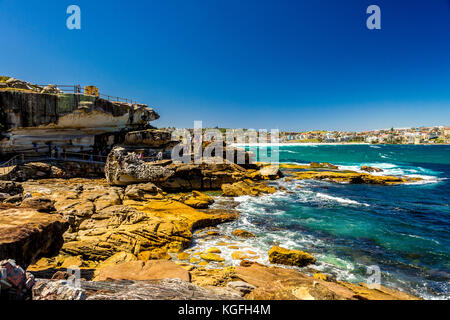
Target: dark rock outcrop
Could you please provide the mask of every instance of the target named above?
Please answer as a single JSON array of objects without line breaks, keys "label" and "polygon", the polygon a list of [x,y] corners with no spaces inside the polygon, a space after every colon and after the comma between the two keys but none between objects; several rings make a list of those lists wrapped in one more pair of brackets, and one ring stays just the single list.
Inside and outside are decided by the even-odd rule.
[{"label": "dark rock outcrop", "polygon": [[15,165],[5,176],[0,176],[0,180],[8,180],[21,182],[29,180],[60,178],[74,178],[76,177],[93,178],[103,177],[104,173],[104,165],[100,163],[81,162],[61,161],[53,161],[52,163],[36,162],[32,162],[21,165]]},{"label": "dark rock outcrop", "polygon": [[20,194],[24,193],[23,192],[23,187],[19,184],[15,182],[11,181],[0,181],[0,193],[8,194],[8,195],[12,196]]},{"label": "dark rock outcrop", "polygon": [[60,216],[56,214],[50,214],[39,212],[33,209],[25,208],[17,208],[6,205],[0,205],[0,259],[13,259],[24,268],[41,257],[57,255],[63,244],[63,235],[68,227],[68,223]]},{"label": "dark rock outcrop", "polygon": [[124,185],[149,182],[153,183],[164,190],[169,191],[214,190],[220,189],[223,184],[236,182],[245,179],[250,174],[244,167],[224,161],[217,163],[213,161],[205,161],[198,164],[194,163],[190,164],[176,163],[169,160],[158,162],[146,162],[140,159],[136,153],[123,147],[115,147],[108,156],[107,162],[105,168],[105,173],[107,181],[112,185]]}]

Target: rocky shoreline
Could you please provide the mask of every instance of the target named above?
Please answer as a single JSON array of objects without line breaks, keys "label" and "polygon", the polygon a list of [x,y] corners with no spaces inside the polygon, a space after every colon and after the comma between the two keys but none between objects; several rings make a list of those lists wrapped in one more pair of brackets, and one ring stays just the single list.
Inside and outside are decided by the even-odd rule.
[{"label": "rocky shoreline", "polygon": [[[43,226],[38,231],[40,238],[19,230],[26,240],[0,239],[0,258],[13,258],[38,278],[34,299],[183,299],[188,297],[202,299],[310,299],[416,299],[408,294],[386,288],[370,289],[364,284],[354,284],[338,281],[331,276],[317,273],[309,276],[298,269],[280,267],[284,265],[302,268],[316,261],[309,253],[274,246],[267,254],[272,265],[263,265],[255,261],[259,258],[255,252],[240,249],[243,240],[255,236],[244,230],[236,230],[228,241],[200,252],[194,252],[190,247],[194,238],[205,243],[219,234],[213,226],[238,219],[239,213],[232,209],[233,197],[245,195],[256,196],[282,191],[267,183],[282,176],[277,167],[260,164],[255,168],[247,169],[233,165],[183,165],[166,162],[152,165],[164,169],[155,176],[153,170],[144,171],[145,179],[155,181],[117,186],[108,183],[108,179],[62,178],[27,180],[20,183],[2,181],[2,190],[13,194],[4,200],[7,215],[1,215],[0,226],[6,226],[6,216],[19,215],[24,221],[14,219],[16,223],[27,230],[35,217],[45,216],[49,220],[38,218]],[[83,294],[69,290],[63,295],[47,293],[61,291],[60,286],[67,286],[66,268],[81,268]],[[326,164],[312,164],[304,168],[285,165],[285,179],[305,178],[299,172],[293,173],[294,168],[304,170],[309,176],[311,171],[322,174],[326,169],[341,175],[336,168]],[[226,265],[222,248],[232,249],[231,258],[238,264]],[[229,198],[229,203],[221,209],[216,206],[210,207],[218,198],[215,194],[220,195],[220,199]],[[30,241],[41,249],[30,254],[24,249]],[[60,221],[59,229],[51,234],[53,221]],[[208,194],[197,190],[216,190],[218,185],[222,189]],[[170,191],[176,189],[182,193],[166,193],[164,186]],[[193,176],[198,177],[190,181],[189,187],[185,182]],[[49,243],[53,244],[52,249],[45,246]],[[15,203],[9,198],[16,197]],[[48,296],[42,296],[43,290]]]},{"label": "rocky shoreline", "polygon": [[[326,180],[338,183],[362,183],[388,185],[417,182],[416,178],[376,175],[380,169],[366,167],[360,169],[365,172],[342,171],[336,166],[326,163],[314,163],[304,166],[284,164],[280,166],[253,162],[253,154],[219,142],[221,149],[215,149],[217,141],[202,141],[198,151],[190,146],[182,149],[187,162],[173,161],[173,151],[185,138],[175,137],[169,131],[154,129],[149,122],[160,118],[156,111],[141,104],[122,103],[76,92],[63,94],[56,86],[41,87],[4,76],[0,82],[0,156],[15,156],[15,162],[6,161],[0,175],[0,298],[47,300],[120,299],[281,299],[297,300],[309,299],[417,299],[407,294],[386,288],[370,289],[365,285],[341,282],[329,275],[317,273],[307,275],[306,268],[316,262],[315,257],[307,252],[274,246],[267,253],[266,264],[259,263],[261,255],[245,247],[245,242],[256,235],[237,227],[231,235],[221,235],[216,226],[239,219],[234,197],[247,196],[255,197],[288,191],[271,183],[284,176],[286,181],[312,179]],[[198,158],[197,151],[211,156]],[[202,250],[197,250],[196,243],[203,243]],[[78,277],[69,273],[80,271]],[[41,162],[29,159],[46,159]]]}]

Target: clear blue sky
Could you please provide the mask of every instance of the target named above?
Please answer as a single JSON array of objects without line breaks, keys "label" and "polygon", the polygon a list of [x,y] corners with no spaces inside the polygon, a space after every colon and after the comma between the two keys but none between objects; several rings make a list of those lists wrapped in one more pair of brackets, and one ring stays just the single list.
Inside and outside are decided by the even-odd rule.
[{"label": "clear blue sky", "polygon": [[[0,0],[0,73],[36,83],[97,85],[102,93],[132,98],[152,106],[161,114],[161,119],[154,123],[158,126],[193,127],[193,120],[203,120],[205,126],[239,127],[294,130],[326,129],[331,130],[357,130],[424,125],[450,125],[450,0],[357,0],[353,1],[319,0],[266,1],[232,0],[89,1],[79,0],[31,1]],[[81,6],[82,30],[73,31],[66,29],[66,8],[73,3]],[[371,3],[381,6],[382,30],[371,31],[366,28],[366,9]]]}]

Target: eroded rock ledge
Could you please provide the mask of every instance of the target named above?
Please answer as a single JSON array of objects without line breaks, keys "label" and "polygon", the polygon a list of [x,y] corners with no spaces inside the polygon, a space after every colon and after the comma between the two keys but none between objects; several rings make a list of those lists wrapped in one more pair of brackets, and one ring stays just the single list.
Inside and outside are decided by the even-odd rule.
[{"label": "eroded rock ledge", "polygon": [[0,89],[0,154],[29,153],[46,153],[48,144],[72,152],[87,151],[107,147],[124,140],[126,131],[149,128],[149,122],[160,118],[155,110],[141,104],[134,105],[126,103],[114,102],[93,96],[47,90],[38,92],[25,88],[8,87]]}]

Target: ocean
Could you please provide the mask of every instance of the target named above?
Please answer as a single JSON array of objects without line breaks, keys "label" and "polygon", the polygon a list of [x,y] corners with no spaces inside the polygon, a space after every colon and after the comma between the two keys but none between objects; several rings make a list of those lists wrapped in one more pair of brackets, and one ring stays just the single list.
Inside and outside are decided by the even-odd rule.
[{"label": "ocean", "polygon": [[[219,226],[221,233],[229,234],[238,227],[256,234],[256,238],[245,240],[245,247],[258,253],[260,262],[268,264],[267,251],[275,244],[286,248],[303,250],[312,254],[317,258],[317,263],[305,269],[308,273],[320,272],[332,275],[338,279],[357,283],[366,282],[370,274],[368,266],[377,266],[381,272],[381,285],[398,289],[428,299],[449,299],[450,261],[450,146],[416,145],[281,145],[279,149],[279,162],[285,163],[307,164],[311,162],[330,162],[342,168],[358,171],[362,165],[366,165],[381,168],[384,175],[404,175],[424,178],[421,182],[394,186],[338,184],[324,181],[296,180],[288,182],[282,179],[271,184],[284,186],[287,190],[260,197],[238,197],[240,216],[239,220]],[[194,246],[203,246],[199,241]]]}]

